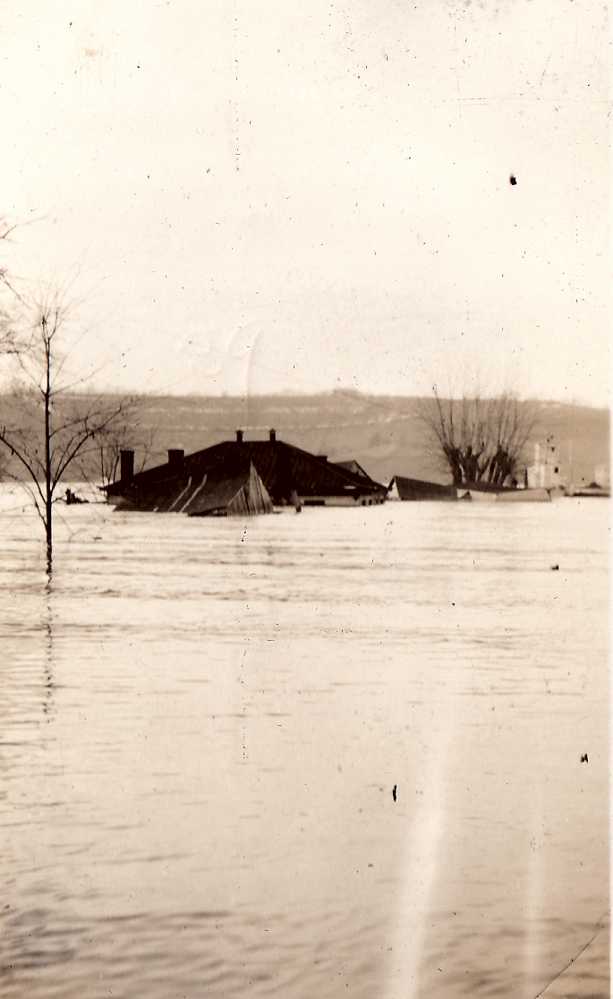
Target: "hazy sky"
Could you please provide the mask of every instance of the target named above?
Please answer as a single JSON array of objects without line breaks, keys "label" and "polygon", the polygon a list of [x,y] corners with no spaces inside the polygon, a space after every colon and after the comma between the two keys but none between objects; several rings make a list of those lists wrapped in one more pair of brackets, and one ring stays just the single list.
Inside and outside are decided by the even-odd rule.
[{"label": "hazy sky", "polygon": [[608,388],[607,243],[607,65],[610,50],[606,6],[594,0],[354,0],[340,3],[321,0],[106,0],[23,0],[2,4],[0,113],[3,126],[1,213],[15,221],[38,220],[19,230],[5,260],[22,280],[70,282],[86,335],[77,348],[81,367],[104,365],[96,384],[121,390],[233,392],[335,388],[412,394],[480,370],[492,384],[514,383],[526,394],[606,404]]}]

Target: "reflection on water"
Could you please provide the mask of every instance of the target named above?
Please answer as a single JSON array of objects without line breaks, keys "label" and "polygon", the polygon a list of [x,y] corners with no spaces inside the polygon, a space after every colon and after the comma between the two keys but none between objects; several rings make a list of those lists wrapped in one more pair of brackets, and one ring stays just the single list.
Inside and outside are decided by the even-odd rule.
[{"label": "reflection on water", "polygon": [[[0,993],[12,999],[136,999],[264,997],[513,997],[607,996],[607,509],[600,501],[560,501],[552,505],[475,509],[466,504],[392,504],[367,510],[312,510],[251,521],[194,521],[178,516],[114,514],[102,506],[72,507],[58,524],[55,572],[48,586],[38,523],[15,510],[16,493],[0,495],[2,658],[0,766],[1,826]],[[590,942],[560,978],[555,977]]]}]

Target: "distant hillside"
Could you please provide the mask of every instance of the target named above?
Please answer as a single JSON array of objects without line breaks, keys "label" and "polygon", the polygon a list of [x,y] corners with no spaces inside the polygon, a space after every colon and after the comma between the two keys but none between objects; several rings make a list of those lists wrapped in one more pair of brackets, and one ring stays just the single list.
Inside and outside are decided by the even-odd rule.
[{"label": "distant hillside", "polygon": [[[188,453],[233,436],[236,428],[243,428],[247,439],[263,438],[272,426],[280,437],[316,453],[325,454],[332,460],[357,459],[375,479],[387,483],[394,474],[429,478],[441,482],[450,481],[444,470],[428,451],[423,428],[416,416],[417,400],[413,398],[363,395],[357,392],[340,390],[328,394],[287,396],[209,397],[144,396],[139,398],[140,424],[131,443],[137,452],[151,431],[155,431],[153,449],[146,464],[153,464],[166,460],[167,447],[182,447]],[[538,439],[553,433],[559,448],[562,474],[567,475],[571,450],[575,483],[592,481],[596,465],[609,464],[609,415],[607,410],[553,402],[539,402]],[[7,419],[15,413],[13,400],[6,396],[0,400],[0,419]],[[89,473],[95,480],[97,473],[95,456],[89,456]]]}]

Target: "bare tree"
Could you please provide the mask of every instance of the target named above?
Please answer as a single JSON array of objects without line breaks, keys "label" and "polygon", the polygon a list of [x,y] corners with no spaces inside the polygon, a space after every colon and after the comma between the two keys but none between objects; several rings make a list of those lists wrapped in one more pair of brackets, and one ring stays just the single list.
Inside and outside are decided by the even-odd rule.
[{"label": "bare tree", "polygon": [[510,391],[491,398],[484,398],[478,389],[459,398],[442,398],[435,384],[432,399],[420,400],[417,407],[417,415],[425,429],[430,449],[445,469],[451,473],[454,485],[459,486],[470,483],[487,482],[495,487],[516,482],[525,446],[535,429],[537,414],[533,404],[521,400]]},{"label": "bare tree", "polygon": [[10,423],[0,424],[0,441],[20,471],[19,478],[28,489],[45,530],[48,571],[51,569],[53,550],[53,511],[58,486],[71,466],[84,455],[86,449],[122,417],[126,405],[122,400],[109,404],[92,396],[75,396],[70,393],[76,387],[61,380],[68,356],[61,352],[61,335],[69,313],[58,293],[53,293],[33,304],[29,328],[15,357],[21,391],[12,394],[14,416]]}]

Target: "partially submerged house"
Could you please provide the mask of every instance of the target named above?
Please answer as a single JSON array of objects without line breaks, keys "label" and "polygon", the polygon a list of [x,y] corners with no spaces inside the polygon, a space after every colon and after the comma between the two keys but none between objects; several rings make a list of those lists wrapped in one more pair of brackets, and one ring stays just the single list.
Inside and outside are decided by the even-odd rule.
[{"label": "partially submerged house", "polygon": [[392,500],[412,501],[427,500],[449,501],[457,499],[457,492],[455,487],[432,482],[399,476],[394,476],[389,484],[387,491],[387,499]]},{"label": "partially submerged house", "polygon": [[122,451],[120,479],[106,487],[107,498],[124,509],[181,512],[194,516],[226,515],[271,512],[273,505],[326,505],[361,506],[381,503],[385,500],[386,488],[373,480],[362,469],[360,474],[277,439],[276,432],[271,429],[267,440],[245,441],[243,431],[238,430],[234,441],[225,441],[187,456],[179,449],[169,450],[167,463],[134,474],[134,452],[127,450]]}]

